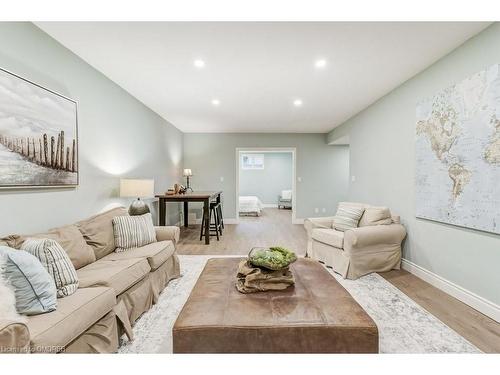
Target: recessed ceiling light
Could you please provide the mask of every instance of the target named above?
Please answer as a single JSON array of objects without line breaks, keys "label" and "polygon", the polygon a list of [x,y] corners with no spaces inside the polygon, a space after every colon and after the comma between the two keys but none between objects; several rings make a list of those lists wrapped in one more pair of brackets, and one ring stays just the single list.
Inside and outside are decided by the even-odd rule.
[{"label": "recessed ceiling light", "polygon": [[324,59],[319,59],[315,61],[315,67],[319,69],[323,68],[327,65],[327,61]]},{"label": "recessed ceiling light", "polygon": [[216,99],[214,99],[211,101],[212,105],[217,106],[221,105],[220,104],[220,100]]},{"label": "recessed ceiling light", "polygon": [[300,107],[304,104],[303,103],[301,99],[296,99],[293,101],[293,105],[296,107]]},{"label": "recessed ceiling light", "polygon": [[203,60],[199,59],[195,60],[194,59],[193,65],[197,68],[201,68],[205,67],[205,62]]}]

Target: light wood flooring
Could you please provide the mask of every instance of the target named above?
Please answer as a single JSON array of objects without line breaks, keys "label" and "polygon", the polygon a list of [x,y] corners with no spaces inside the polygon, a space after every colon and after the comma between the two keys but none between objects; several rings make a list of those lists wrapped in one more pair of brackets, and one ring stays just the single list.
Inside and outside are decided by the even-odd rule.
[{"label": "light wood flooring", "polygon": [[[246,255],[253,246],[267,246],[278,245],[286,247],[294,251],[299,255],[304,255],[306,247],[306,235],[303,225],[292,225],[291,220],[291,211],[272,208],[265,208],[261,217],[241,217],[239,225],[227,225],[219,242],[212,236],[210,246],[199,240],[200,226],[194,225],[187,228],[181,228],[181,238],[177,248],[179,254],[228,255]],[[500,324],[406,271],[402,270],[394,270],[381,275],[418,304],[486,353],[500,353]]]},{"label": "light wood flooring", "polygon": [[213,235],[210,240],[210,245],[205,245],[204,242],[199,240],[200,232],[200,225],[191,225],[187,228],[181,227],[181,238],[177,248],[179,254],[237,255],[246,255],[254,247],[280,245],[288,248],[301,256],[305,255],[306,247],[306,234],[303,225],[293,225],[291,221],[291,210],[272,208],[265,208],[260,217],[250,217],[252,216],[240,217],[239,225],[226,225],[219,242]]}]

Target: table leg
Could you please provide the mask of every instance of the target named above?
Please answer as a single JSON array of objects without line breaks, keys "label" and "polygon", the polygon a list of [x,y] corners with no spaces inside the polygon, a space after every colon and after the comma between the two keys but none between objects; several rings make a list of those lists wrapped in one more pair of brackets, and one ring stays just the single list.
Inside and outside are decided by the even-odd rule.
[{"label": "table leg", "polygon": [[210,241],[210,220],[209,211],[210,199],[206,199],[204,202],[203,211],[203,218],[205,221],[205,229],[204,227],[205,233],[205,244],[209,245]]},{"label": "table leg", "polygon": [[161,226],[165,226],[166,224],[166,200],[162,198],[160,198],[159,201],[159,225]]},{"label": "table leg", "polygon": [[184,227],[188,228],[188,202],[186,201],[184,201]]}]

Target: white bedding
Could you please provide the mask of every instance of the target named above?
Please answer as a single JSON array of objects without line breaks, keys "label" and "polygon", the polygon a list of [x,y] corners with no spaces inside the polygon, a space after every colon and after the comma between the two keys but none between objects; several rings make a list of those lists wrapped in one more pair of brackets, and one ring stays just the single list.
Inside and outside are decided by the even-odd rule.
[{"label": "white bedding", "polygon": [[258,216],[259,216],[263,207],[261,202],[258,197],[254,196],[240,196],[239,199],[239,210],[240,214],[254,214]]}]

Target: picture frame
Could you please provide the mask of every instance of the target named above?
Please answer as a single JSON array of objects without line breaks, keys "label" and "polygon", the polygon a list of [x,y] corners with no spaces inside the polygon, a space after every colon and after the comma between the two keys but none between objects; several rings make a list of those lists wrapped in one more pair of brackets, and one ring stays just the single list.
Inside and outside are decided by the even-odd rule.
[{"label": "picture frame", "polygon": [[16,189],[78,187],[79,182],[78,105],[76,101],[0,67],[0,189]]}]

